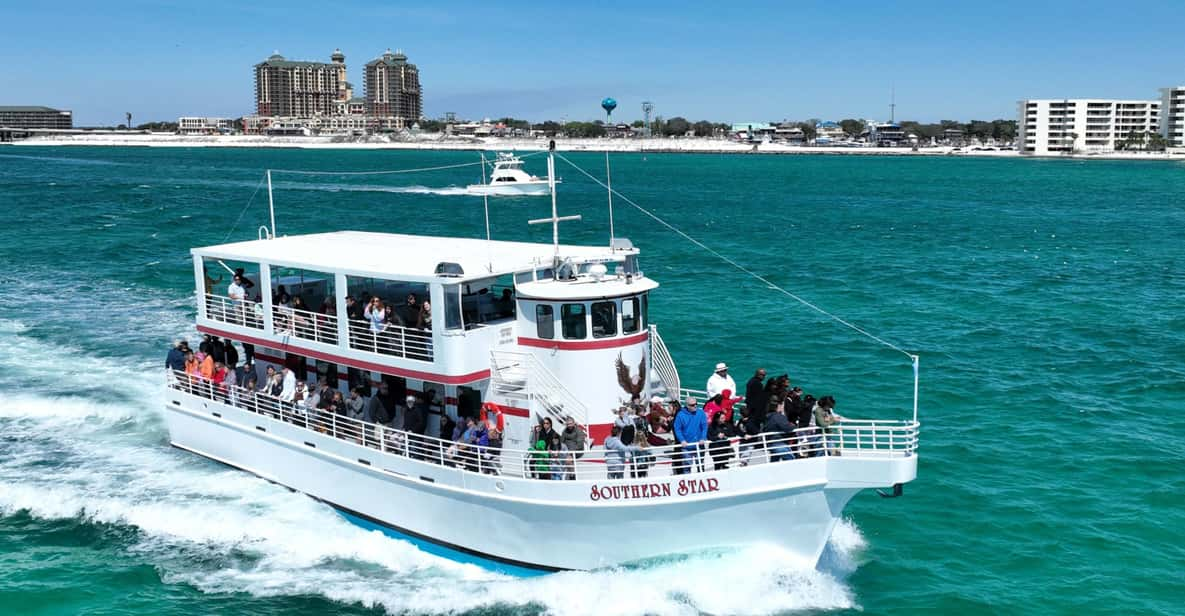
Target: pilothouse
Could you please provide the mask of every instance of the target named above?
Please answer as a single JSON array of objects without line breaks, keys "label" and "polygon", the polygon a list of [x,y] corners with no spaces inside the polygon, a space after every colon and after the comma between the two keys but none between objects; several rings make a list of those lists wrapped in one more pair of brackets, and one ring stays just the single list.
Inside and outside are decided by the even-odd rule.
[{"label": "pilothouse", "polygon": [[[619,237],[606,246],[560,244],[557,215],[553,206],[552,227],[553,244],[350,231],[258,239],[192,249],[200,333],[239,345],[252,363],[234,369],[197,356],[168,371],[166,413],[172,444],[303,492],[331,505],[353,521],[449,554],[518,573],[607,567],[666,555],[764,542],[778,545],[814,565],[848,500],[863,488],[898,487],[916,477],[917,420],[875,421],[841,417],[824,404],[811,410],[806,426],[787,418],[791,402],[766,403],[760,411],[783,416],[754,424],[738,393],[701,411],[706,392],[687,389],[647,310],[661,286],[641,267],[641,250]],[[732,534],[681,531],[732,526],[739,519],[784,521]],[[457,520],[482,520],[483,532],[475,533]],[[629,541],[602,541],[604,536],[629,537]]]}]

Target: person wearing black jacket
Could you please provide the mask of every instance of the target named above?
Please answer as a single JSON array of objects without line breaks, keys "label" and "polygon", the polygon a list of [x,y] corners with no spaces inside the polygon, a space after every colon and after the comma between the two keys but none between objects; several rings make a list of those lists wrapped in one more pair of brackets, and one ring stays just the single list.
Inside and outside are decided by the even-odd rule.
[{"label": "person wearing black jacket", "polygon": [[775,410],[766,417],[765,429],[771,463],[787,459],[793,458],[787,440],[793,437],[795,427],[782,411]]},{"label": "person wearing black jacket", "polygon": [[750,411],[750,418],[757,422],[759,432],[761,423],[763,423],[767,404],[767,399],[765,394],[763,382],[766,376],[766,370],[763,368],[758,368],[751,379],[746,383],[745,404]]},{"label": "person wearing black jacket", "polygon": [[804,428],[809,427],[811,415],[811,405],[805,404],[802,398],[803,391],[801,387],[795,387],[789,391],[784,406],[786,412],[787,418],[799,428]]},{"label": "person wearing black jacket", "polygon": [[709,452],[713,462],[715,471],[726,469],[733,454],[730,439],[738,436],[738,432],[732,423],[725,418],[725,413],[719,413],[713,416],[713,422],[708,426]]},{"label": "person wearing black jacket", "polygon": [[227,338],[224,341],[224,349],[225,359],[224,363],[229,371],[234,372],[238,366],[239,358],[238,353],[231,339]]}]

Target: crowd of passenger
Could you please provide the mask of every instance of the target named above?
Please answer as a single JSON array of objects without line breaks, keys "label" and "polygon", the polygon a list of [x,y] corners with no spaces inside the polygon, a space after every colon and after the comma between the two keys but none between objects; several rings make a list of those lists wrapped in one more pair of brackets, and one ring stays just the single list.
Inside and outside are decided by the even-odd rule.
[{"label": "crowd of passenger", "polygon": [[[420,396],[410,391],[401,397],[383,380],[371,395],[371,386],[354,385],[345,394],[324,376],[308,383],[289,368],[269,365],[257,371],[252,345],[243,344],[245,360],[241,363],[234,342],[206,334],[195,352],[185,340],[178,340],[166,357],[166,367],[185,378],[190,387],[216,399],[283,419],[302,418],[308,427],[324,431],[335,416],[392,429],[384,432],[362,427],[345,430],[348,438],[478,472],[500,473],[505,415],[496,404],[485,403],[477,416],[454,419],[445,413],[440,417],[439,438],[426,438],[430,408],[438,404],[433,389]],[[702,408],[694,396],[681,401],[652,397],[647,404],[621,405],[602,447],[608,478],[646,477],[660,458],[669,459],[675,475],[748,465],[753,455],[764,450],[772,462],[825,454],[823,434],[844,418],[835,412],[835,399],[829,395],[817,399],[791,383],[787,374],[767,378],[766,369],[758,369],[745,385],[745,396],[735,395],[736,385],[722,362],[707,382],[707,399]],[[571,417],[557,430],[551,417],[543,417],[531,428],[524,468],[529,477],[550,480],[576,480],[576,465],[594,443]]]},{"label": "crowd of passenger", "polygon": [[[368,331],[378,336],[398,328],[422,330],[430,330],[432,325],[431,303],[414,293],[408,293],[402,302],[387,302],[381,297],[364,290],[358,299],[348,294],[345,299],[347,319],[360,325],[360,331]],[[274,323],[276,330],[332,344],[337,342],[336,328],[333,324],[338,311],[335,297],[326,295],[317,306],[309,306],[301,294],[290,294],[285,285],[277,285],[271,296],[275,316]],[[225,292],[231,307],[212,306],[211,310],[223,310],[214,318],[255,327],[262,327],[261,311],[262,293],[255,289],[255,284],[245,273],[243,268],[236,268]],[[222,274],[215,278],[205,273],[205,288],[208,296],[215,286],[223,281]]]},{"label": "crowd of passenger", "polygon": [[694,396],[689,396],[682,401],[652,397],[647,405],[639,402],[618,407],[613,427],[603,446],[611,477],[622,477],[628,468],[632,477],[646,476],[655,459],[652,449],[658,447],[679,446],[672,460],[673,473],[682,474],[711,469],[722,470],[734,462],[741,466],[748,465],[753,455],[764,449],[770,462],[824,455],[826,430],[845,419],[834,411],[836,402],[832,396],[815,397],[792,385],[787,374],[767,378],[765,368],[759,368],[746,384],[744,397],[737,395],[737,387],[725,363],[718,363],[706,386],[707,398],[702,407]]},{"label": "crowd of passenger", "polygon": [[[195,352],[184,339],[176,341],[166,356],[166,366],[176,378],[182,379],[181,386],[201,395],[287,421],[299,419],[308,427],[324,431],[330,425],[348,438],[404,453],[414,458],[434,458],[446,464],[483,472],[497,472],[504,425],[503,413],[493,404],[484,405],[477,417],[462,418],[459,422],[443,413],[440,420],[439,435],[450,443],[445,447],[442,440],[427,437],[430,409],[439,405],[435,389],[419,394],[409,391],[401,397],[383,380],[374,387],[357,383],[345,394],[323,375],[308,383],[287,366],[276,367],[270,364],[260,369],[255,365],[253,346],[243,343],[246,361],[239,363],[239,354],[233,341],[206,334]],[[333,423],[331,417],[341,417],[371,425],[367,427],[353,422]],[[375,431],[373,426],[381,426],[390,430]]]}]

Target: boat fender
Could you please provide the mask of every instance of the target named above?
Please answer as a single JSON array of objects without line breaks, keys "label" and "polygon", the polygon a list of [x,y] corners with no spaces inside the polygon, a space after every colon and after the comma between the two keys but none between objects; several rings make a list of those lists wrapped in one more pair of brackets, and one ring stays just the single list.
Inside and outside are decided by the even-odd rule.
[{"label": "boat fender", "polygon": [[890,494],[878,489],[877,492],[881,497],[886,498],[894,498],[899,497],[903,495],[903,485],[900,483],[895,483],[892,487],[892,493]]}]

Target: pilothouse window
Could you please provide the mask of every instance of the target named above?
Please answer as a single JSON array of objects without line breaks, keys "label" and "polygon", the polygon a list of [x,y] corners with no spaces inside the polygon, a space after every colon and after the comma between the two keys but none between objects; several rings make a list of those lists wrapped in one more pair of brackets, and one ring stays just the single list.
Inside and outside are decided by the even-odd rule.
[{"label": "pilothouse window", "polygon": [[621,308],[622,328],[622,334],[636,333],[640,329],[639,306],[639,299],[635,297],[623,299]]},{"label": "pilothouse window", "polygon": [[584,304],[563,304],[561,310],[562,330],[564,339],[585,339],[587,336],[587,327],[586,310]]},{"label": "pilothouse window", "polygon": [[617,331],[616,304],[614,301],[606,301],[602,302],[594,302],[591,309],[592,331],[594,338],[601,338],[615,336]]},{"label": "pilothouse window", "polygon": [[536,315],[537,337],[541,339],[554,339],[554,314],[552,305],[541,304],[536,306]]}]

